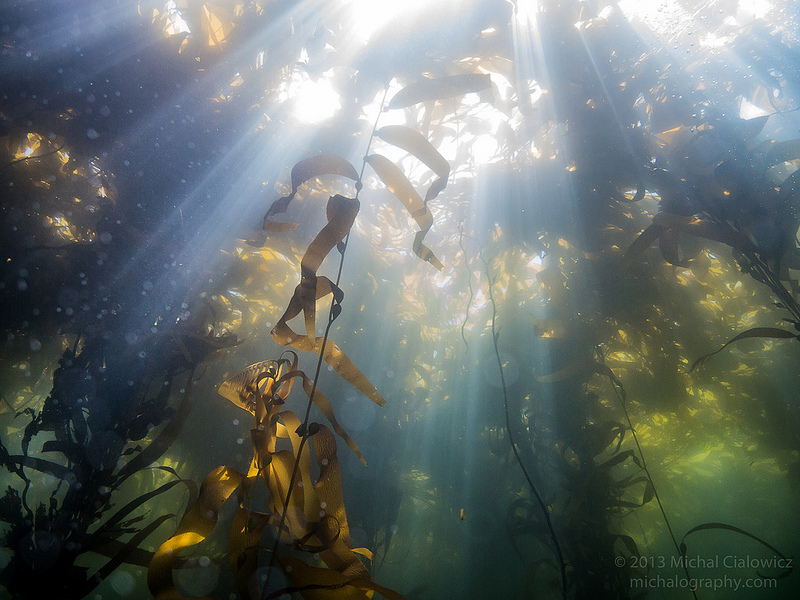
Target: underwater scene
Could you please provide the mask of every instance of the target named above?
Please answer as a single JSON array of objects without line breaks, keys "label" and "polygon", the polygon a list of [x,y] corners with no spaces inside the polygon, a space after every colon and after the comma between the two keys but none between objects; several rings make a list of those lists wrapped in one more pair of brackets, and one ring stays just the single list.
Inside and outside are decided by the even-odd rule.
[{"label": "underwater scene", "polygon": [[800,283],[800,4],[782,0],[6,0],[0,4],[0,248],[0,599],[420,600],[547,599],[766,600],[800,598]]}]

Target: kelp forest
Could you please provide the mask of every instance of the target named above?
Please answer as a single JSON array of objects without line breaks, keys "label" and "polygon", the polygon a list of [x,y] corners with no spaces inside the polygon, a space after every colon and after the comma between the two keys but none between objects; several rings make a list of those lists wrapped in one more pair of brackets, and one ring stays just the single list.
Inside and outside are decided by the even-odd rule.
[{"label": "kelp forest", "polygon": [[0,595],[12,599],[426,600],[455,599],[789,599],[798,595],[800,451],[800,7],[785,0],[332,0],[10,0],[0,5],[0,181],[2,217],[0,303]]}]

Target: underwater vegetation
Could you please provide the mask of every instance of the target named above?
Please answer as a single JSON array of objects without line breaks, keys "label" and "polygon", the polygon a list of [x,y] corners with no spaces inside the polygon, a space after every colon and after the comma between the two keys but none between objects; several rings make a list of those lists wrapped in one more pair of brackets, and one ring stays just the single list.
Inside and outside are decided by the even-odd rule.
[{"label": "underwater vegetation", "polygon": [[0,585],[10,598],[269,598],[425,600],[435,598],[793,598],[800,587],[792,561],[798,552],[796,497],[800,484],[800,343],[800,138],[798,132],[797,8],[787,2],[643,2],[446,0],[438,4],[342,2],[151,0],[74,3],[33,1],[0,7],[4,89],[0,101],[0,183],[3,219],[0,328]]}]

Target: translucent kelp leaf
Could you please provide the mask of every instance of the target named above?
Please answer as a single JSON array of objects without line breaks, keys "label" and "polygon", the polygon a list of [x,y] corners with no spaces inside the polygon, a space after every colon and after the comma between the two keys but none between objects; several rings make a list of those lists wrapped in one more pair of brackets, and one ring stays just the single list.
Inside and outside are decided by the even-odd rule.
[{"label": "translucent kelp leaf", "polygon": [[796,333],[778,328],[768,327],[756,327],[739,334],[724,344],[721,348],[711,353],[702,356],[693,363],[689,370],[689,373],[702,364],[711,357],[722,351],[729,345],[742,339],[751,338],[765,338],[784,339],[793,338],[800,339]]},{"label": "translucent kelp leaf", "polygon": [[358,174],[355,169],[346,159],[333,155],[321,155],[303,159],[293,167],[291,175],[292,183],[292,191],[289,196],[281,197],[272,204],[265,215],[262,228],[266,231],[278,232],[296,229],[297,223],[283,223],[271,221],[270,217],[279,214],[285,213],[291,201],[295,196],[300,185],[312,178],[327,175],[340,175],[358,181]]},{"label": "translucent kelp leaf", "polygon": [[259,394],[258,385],[266,379],[261,376],[273,371],[273,378],[277,372],[276,363],[272,359],[253,364],[219,386],[218,393],[225,398],[254,414],[256,400]]},{"label": "translucent kelp leaf", "polygon": [[328,428],[324,426],[320,426],[319,430],[313,437],[314,452],[317,462],[320,474],[314,487],[320,506],[327,516],[331,516],[337,521],[339,529],[339,536],[348,547],[352,545],[350,537],[349,526],[345,509],[342,487],[340,468],[337,456],[336,440]]},{"label": "translucent kelp leaf", "polygon": [[181,550],[204,540],[212,531],[216,523],[219,510],[224,502],[243,480],[244,476],[232,469],[223,466],[216,469],[207,475],[202,483],[197,503],[184,515],[175,534],[160,546],[153,557],[148,569],[147,580],[149,591],[156,597],[183,598],[172,582],[172,568]]},{"label": "translucent kelp leaf", "polygon": [[450,170],[450,165],[432,144],[420,133],[408,127],[396,125],[384,127],[376,131],[376,135],[385,141],[409,152],[430,168],[438,177],[431,185],[426,195],[425,203],[434,198],[443,190],[446,185]]},{"label": "translucent kelp leaf", "polygon": [[422,102],[445,99],[463,95],[472,92],[477,92],[489,88],[492,80],[488,74],[462,74],[432,79],[426,79],[410,84],[398,92],[388,104],[388,109],[404,108]]},{"label": "translucent kelp leaf", "polygon": [[232,14],[225,8],[216,4],[208,2],[201,7],[201,26],[207,37],[207,44],[212,47],[220,45],[224,43],[233,28]]},{"label": "translucent kelp leaf", "polygon": [[[328,340],[325,345],[323,359],[330,366],[343,378],[379,406],[383,406],[386,402],[382,396],[363,374],[332,341]],[[270,333],[277,344],[284,346],[289,346],[301,351],[314,352],[318,354],[322,352],[323,339],[317,339],[315,344],[311,343],[307,336],[297,335],[282,319]]]},{"label": "translucent kelp leaf", "polygon": [[382,155],[375,154],[367,156],[366,160],[372,167],[391,192],[398,198],[418,224],[420,230],[415,237],[413,250],[420,258],[429,262],[439,270],[443,269],[443,265],[435,256],[431,250],[422,244],[422,240],[430,229],[433,222],[432,216],[422,199],[399,168]]}]

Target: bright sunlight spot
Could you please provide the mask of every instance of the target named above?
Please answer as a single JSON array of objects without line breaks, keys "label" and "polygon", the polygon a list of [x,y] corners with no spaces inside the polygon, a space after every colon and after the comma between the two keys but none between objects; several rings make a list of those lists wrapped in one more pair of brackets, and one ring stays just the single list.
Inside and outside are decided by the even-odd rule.
[{"label": "bright sunlight spot", "polygon": [[303,71],[295,71],[292,75],[290,80],[283,85],[277,98],[281,102],[290,101],[293,105],[293,115],[301,122],[307,124],[315,124],[320,123],[333,116],[341,106],[339,94],[333,89],[330,80],[331,72],[324,73],[322,78],[316,81],[311,80],[308,74]]},{"label": "bright sunlight spot", "polygon": [[362,43],[366,43],[379,31],[401,18],[405,19],[418,16],[430,4],[424,0],[352,0],[349,4],[352,15],[355,35]]}]

